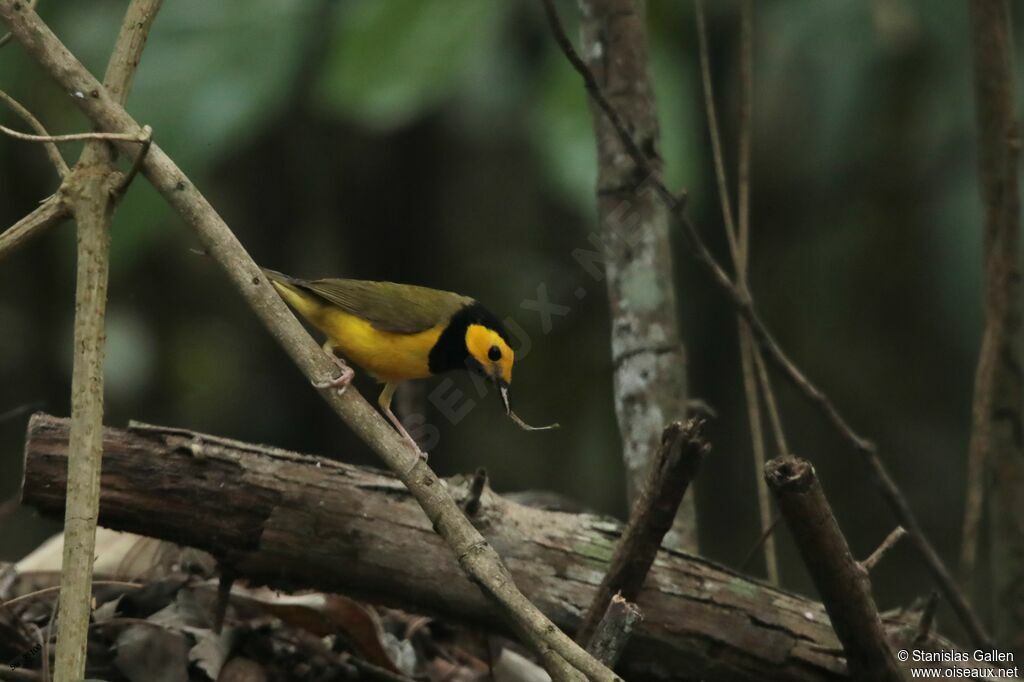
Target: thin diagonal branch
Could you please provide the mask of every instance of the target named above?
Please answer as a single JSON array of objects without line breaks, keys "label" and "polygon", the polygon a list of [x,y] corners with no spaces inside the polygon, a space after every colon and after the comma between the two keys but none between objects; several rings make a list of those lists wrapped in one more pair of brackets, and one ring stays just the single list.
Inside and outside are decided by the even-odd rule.
[{"label": "thin diagonal branch", "polygon": [[[43,138],[50,138],[48,132],[39,120],[26,108],[5,92],[0,89],[0,99]],[[69,171],[68,166],[52,139],[38,139],[45,143],[45,149],[60,177],[65,178]]]},{"label": "thin diagonal branch", "polygon": [[[854,451],[864,457],[882,495],[899,521],[907,530],[913,543],[948,601],[978,647],[992,648],[992,640],[973,611],[941,558],[923,531],[901,490],[879,457],[876,446],[858,433],[849,425],[828,396],[803,373],[782,349],[759,315],[748,292],[739,289],[713,255],[685,212],[685,196],[678,196],[669,190],[644,157],[633,153],[636,147],[627,130],[620,126],[614,126],[643,176],[640,180],[653,189],[678,220],[698,259],[735,309],[748,323],[754,338],[776,368],[822,415],[829,424]],[[554,34],[567,59],[581,77],[587,90],[612,121],[621,120],[604,96],[585,63],[581,60],[565,34],[551,0],[542,0]]]},{"label": "thin diagonal branch", "polygon": [[[326,387],[319,393],[364,443],[378,454],[410,490],[463,569],[490,599],[495,600],[516,624],[544,642],[591,680],[617,680],[616,676],[562,632],[521,593],[497,553],[467,519],[430,467],[410,448],[356,390],[350,388],[342,395]],[[276,341],[311,382],[333,377],[338,369],[287,308],[224,221],[169,156],[154,142],[142,163],[142,173],[197,234],[208,254],[219,264]],[[71,99],[100,130],[141,133],[141,127],[58,39],[39,17],[16,0],[0,0],[0,15],[23,48],[61,86],[71,91],[96,92],[94,97]],[[122,151],[132,150],[133,143],[115,142]]]},{"label": "thin diagonal branch", "polygon": [[45,199],[41,204],[28,215],[0,234],[0,262],[8,256],[51,227],[68,217],[70,212],[62,193],[59,192]]}]

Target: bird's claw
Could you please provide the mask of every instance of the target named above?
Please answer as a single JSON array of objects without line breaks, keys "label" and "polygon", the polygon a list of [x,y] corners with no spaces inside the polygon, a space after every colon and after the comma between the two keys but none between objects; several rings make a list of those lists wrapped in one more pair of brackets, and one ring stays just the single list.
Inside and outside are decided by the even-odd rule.
[{"label": "bird's claw", "polygon": [[333,388],[338,390],[338,394],[342,395],[351,383],[355,375],[354,370],[342,359],[330,352],[329,355],[341,371],[340,376],[322,382],[312,381],[313,386],[319,389]]}]

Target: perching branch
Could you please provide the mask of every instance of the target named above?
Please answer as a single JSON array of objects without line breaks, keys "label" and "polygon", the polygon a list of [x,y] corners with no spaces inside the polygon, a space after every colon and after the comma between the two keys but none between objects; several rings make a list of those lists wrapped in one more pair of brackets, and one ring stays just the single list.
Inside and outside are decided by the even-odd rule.
[{"label": "perching branch", "polygon": [[[459,561],[461,568],[521,627],[547,643],[572,665],[593,680],[614,680],[616,676],[560,631],[519,591],[499,556],[467,519],[428,465],[397,434],[357,391],[351,388],[342,395],[326,387],[319,392],[340,417],[401,478]],[[222,268],[267,329],[308,379],[318,382],[335,377],[338,369],[292,314],[226,224],[176,164],[155,142],[142,162],[142,173],[198,236],[206,251]],[[71,99],[101,131],[141,134],[141,127],[82,65],[34,12],[17,0],[0,0],[0,16],[24,49],[67,91],[95,92],[95,96]],[[134,145],[123,141],[114,143],[127,153]]]},{"label": "perching branch", "polygon": [[852,556],[810,463],[793,457],[780,457],[770,461],[765,467],[765,478],[776,497],[779,506],[828,613],[833,627],[843,646],[851,676],[857,680],[876,682],[903,682],[904,678],[886,638],[881,619],[871,593],[871,586],[867,573]]},{"label": "perching branch", "polygon": [[[89,140],[79,160],[64,182],[65,195],[78,226],[78,244],[74,342],[75,351],[72,377],[70,450],[75,454],[68,462],[67,501],[64,520],[64,547],[54,672],[56,682],[75,682],[84,676],[89,629],[96,528],[99,508],[104,398],[105,317],[110,250],[110,226],[116,200],[112,193],[119,175],[107,140],[133,141],[133,136],[94,134],[75,137]],[[105,75],[105,84],[118,93],[118,102],[123,103],[149,32],[162,0],[131,0]],[[62,141],[71,136],[49,137],[49,141]]]},{"label": "perching branch", "polygon": [[[650,186],[671,211],[683,229],[700,262],[706,269],[732,305],[748,324],[755,340],[776,368],[823,416],[830,425],[853,450],[865,458],[869,471],[900,524],[906,528],[914,545],[932,574],[942,592],[969,633],[974,644],[981,648],[992,648],[992,640],[921,527],[902,492],[879,457],[876,445],[853,430],[828,396],[808,378],[802,372],[782,349],[759,315],[749,294],[742,292],[715,258],[685,212],[685,195],[675,195],[670,191],[641,154],[638,158],[633,152],[636,146],[625,129],[615,125],[616,132],[623,137],[623,144],[642,175],[637,181]],[[550,0],[543,0],[554,34],[567,59],[580,74],[588,91],[603,112],[611,107],[586,65],[579,57],[565,35]],[[614,122],[613,108],[608,118]]]},{"label": "perching branch", "polygon": [[664,537],[671,527],[680,503],[710,449],[702,434],[703,421],[691,418],[685,425],[675,421],[666,428],[662,436],[661,445],[651,464],[646,484],[635,504],[622,537],[617,545],[608,570],[604,577],[576,635],[577,641],[586,644],[592,640],[598,625],[616,594],[630,601],[635,601],[640,593]]}]

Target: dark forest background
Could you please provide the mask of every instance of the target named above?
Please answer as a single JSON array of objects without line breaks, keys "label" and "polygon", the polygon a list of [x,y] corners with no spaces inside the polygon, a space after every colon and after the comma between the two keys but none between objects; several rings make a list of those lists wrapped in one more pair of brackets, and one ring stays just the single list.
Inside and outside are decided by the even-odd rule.
[{"label": "dark forest background", "polygon": [[[561,492],[598,511],[623,517],[625,488],[612,397],[607,300],[603,288],[571,257],[595,227],[595,147],[584,89],[549,37],[538,2],[359,0],[299,3],[282,0],[176,0],[165,5],[152,34],[127,107],[208,196],[259,263],[299,276],[345,276],[417,283],[471,294],[530,334],[530,351],[514,372],[517,410],[530,422],[561,421],[557,433],[521,433],[504,416],[493,394],[454,426],[434,409],[427,416],[441,432],[430,463],[445,476],[485,466],[497,491],[542,489]],[[776,0],[756,3],[751,284],[764,316],[799,365],[827,391],[860,431],[874,438],[939,550],[951,561],[959,540],[972,382],[981,328],[981,245],[966,5],[922,0]],[[122,425],[130,419],[173,425],[365,463],[373,462],[263,330],[212,261],[189,251],[198,245],[146,182],[136,182],[115,217],[108,325],[107,424]],[[708,431],[715,450],[699,478],[697,493],[702,553],[735,567],[759,535],[753,466],[740,377],[735,317],[677,234],[674,245],[692,392],[719,412]],[[29,409],[68,414],[74,279],[74,234],[65,224],[0,265],[0,414],[0,499],[18,491],[24,428]],[[650,0],[653,60],[669,185],[690,190],[691,215],[713,246],[726,254],[701,96],[692,6],[684,2]],[[792,450],[814,462],[855,553],[867,555],[895,524],[859,463],[800,397],[780,383],[780,402]],[[122,1],[44,2],[39,10],[75,54],[100,73],[120,22]],[[57,186],[41,147],[0,137],[0,224],[12,224]],[[0,84],[58,133],[86,130],[88,124],[15,45],[0,50]],[[738,5],[716,1],[709,10],[712,62],[729,159],[734,159]],[[874,581],[881,608],[900,606],[927,589],[923,570],[906,544],[878,567]],[[21,509],[0,528],[0,561],[17,559],[60,526]],[[783,585],[809,593],[813,588],[784,530],[780,530]],[[547,329],[529,305],[540,291],[570,310]],[[476,400],[473,383],[459,376],[456,385]],[[562,9],[575,37],[573,2]],[[356,384],[369,395],[378,391],[365,376]],[[21,129],[22,123],[5,111],[1,122]]]}]

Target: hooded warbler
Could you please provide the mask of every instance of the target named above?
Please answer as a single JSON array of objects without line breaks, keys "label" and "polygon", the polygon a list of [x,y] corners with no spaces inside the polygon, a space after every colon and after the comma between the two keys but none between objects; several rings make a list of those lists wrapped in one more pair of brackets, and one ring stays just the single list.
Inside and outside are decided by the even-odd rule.
[{"label": "hooded warbler", "polygon": [[389,407],[399,382],[423,378],[454,370],[470,370],[497,384],[507,414],[523,429],[532,430],[555,428],[557,424],[541,427],[530,427],[512,411],[509,394],[514,357],[505,328],[497,317],[472,298],[446,291],[405,284],[336,278],[303,280],[264,268],[265,273],[284,300],[328,338],[323,348],[342,369],[342,375],[328,384],[344,390],[355,373],[334,353],[338,352],[384,385],[377,404],[402,436],[418,451],[417,445]]}]

